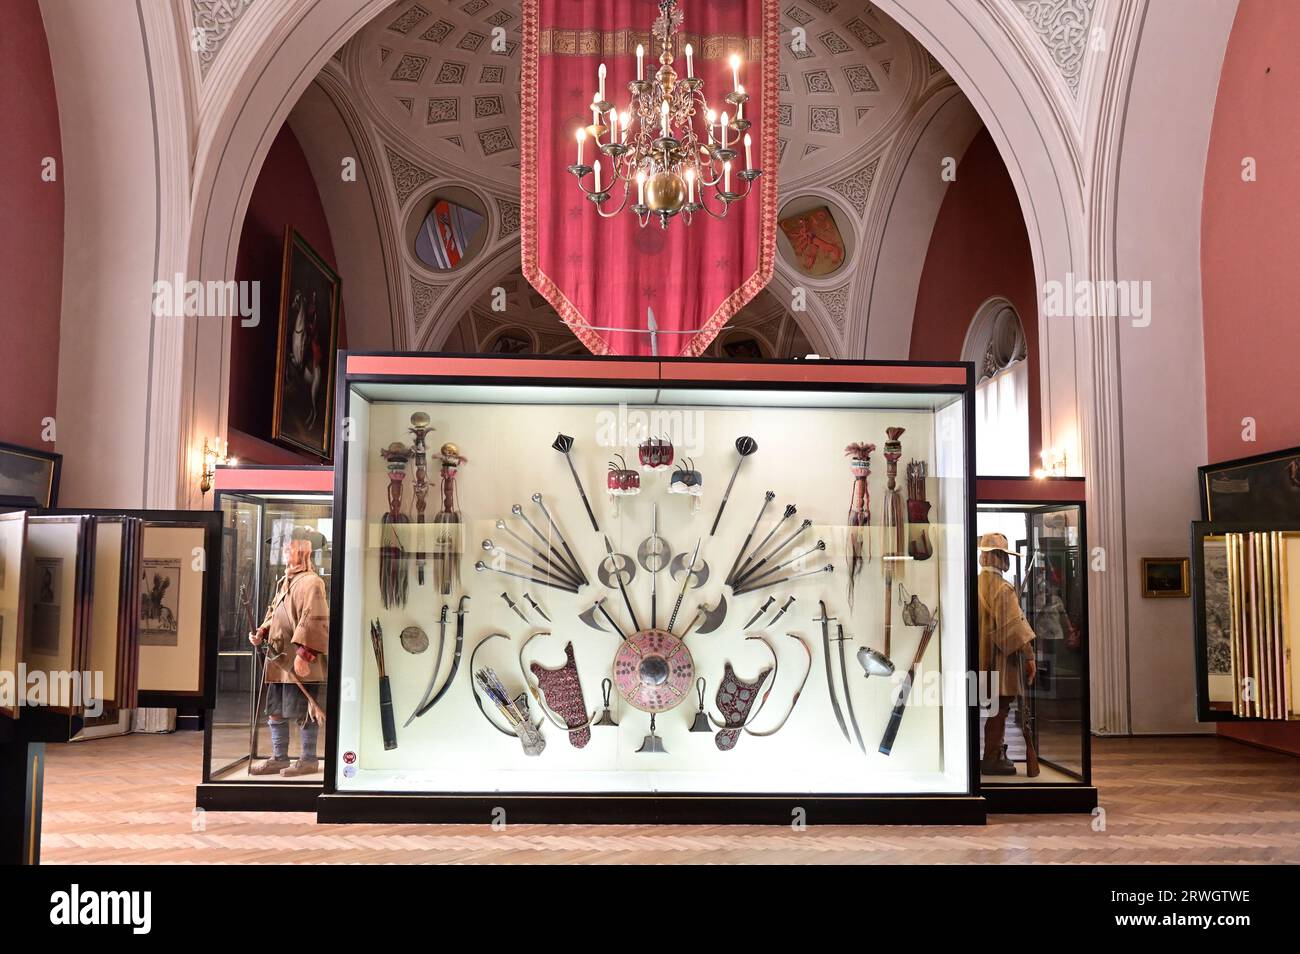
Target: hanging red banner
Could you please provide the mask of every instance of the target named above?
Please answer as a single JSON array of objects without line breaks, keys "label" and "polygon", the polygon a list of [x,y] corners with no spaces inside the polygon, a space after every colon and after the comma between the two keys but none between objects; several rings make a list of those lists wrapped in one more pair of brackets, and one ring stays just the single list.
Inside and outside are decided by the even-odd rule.
[{"label": "hanging red banner", "polygon": [[[593,354],[698,356],[738,311],[769,283],[773,272],[776,232],[777,111],[780,50],[779,6],[775,0],[711,0],[670,5],[651,0],[524,0],[521,154],[523,273]],[[681,13],[681,26],[672,43],[672,67],[680,78],[697,76],[710,109],[734,119],[738,107],[724,98],[739,84],[747,96],[741,117],[751,123],[752,153],[747,162],[742,137],[732,127],[728,146],[734,150],[729,191],[749,195],[731,202],[722,219],[697,210],[688,223],[682,214],[670,218],[665,229],[655,215],[642,227],[631,208],[638,200],[637,183],[613,182],[613,161],[590,136],[584,143],[583,164],[593,167],[598,157],[609,198],[600,208],[586,197],[570,167],[578,165],[577,130],[595,126],[591,104],[599,89],[598,68],[605,65],[605,100],[623,113],[633,101],[628,84],[637,79],[637,46],[644,46],[643,76],[651,82],[660,66],[661,41],[651,33],[664,5]],[[717,213],[725,206],[714,194],[727,183],[711,188],[692,182],[698,200]],[[694,119],[701,146],[709,129],[701,114]],[[580,180],[587,191],[594,191],[594,173]],[[688,68],[684,51],[688,43],[694,52]],[[762,172],[751,180],[742,175],[748,168]],[[609,130],[598,142],[611,142]]]}]

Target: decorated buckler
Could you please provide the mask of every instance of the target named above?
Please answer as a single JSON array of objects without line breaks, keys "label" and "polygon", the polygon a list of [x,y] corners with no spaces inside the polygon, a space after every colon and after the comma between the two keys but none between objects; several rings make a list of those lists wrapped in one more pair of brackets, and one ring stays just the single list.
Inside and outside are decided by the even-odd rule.
[{"label": "decorated buckler", "polygon": [[655,438],[651,437],[640,442],[638,446],[638,457],[640,465],[643,469],[660,471],[665,470],[671,466],[675,458],[675,452],[672,442],[665,438]]},{"label": "decorated buckler", "polygon": [[616,461],[610,461],[608,465],[607,484],[607,489],[613,503],[614,515],[617,519],[619,513],[619,498],[627,496],[633,496],[639,494],[641,489],[641,479],[637,471],[628,467],[623,456],[615,454]]}]

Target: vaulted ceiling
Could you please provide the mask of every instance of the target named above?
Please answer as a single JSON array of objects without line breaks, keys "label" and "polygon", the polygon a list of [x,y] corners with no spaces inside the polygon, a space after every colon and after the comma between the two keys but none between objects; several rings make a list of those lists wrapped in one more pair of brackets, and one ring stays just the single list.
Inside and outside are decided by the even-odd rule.
[{"label": "vaulted ceiling", "polygon": [[[385,203],[387,284],[400,292],[402,315],[394,330],[394,346],[420,350],[477,349],[526,341],[529,349],[560,353],[577,349],[577,343],[548,305],[519,275],[519,125],[522,40],[520,3],[509,0],[399,0],[364,27],[330,61],[321,80],[349,118],[352,136],[366,138],[380,166],[376,191]],[[813,278],[801,270],[786,239],[779,239],[778,278],[771,291],[736,319],[714,348],[724,347],[732,331],[741,332],[770,357],[807,353],[854,354],[852,315],[863,308],[871,287],[860,279],[879,253],[880,233],[869,222],[888,196],[880,184],[883,159],[903,140],[929,97],[952,82],[936,60],[901,27],[870,4],[843,0],[786,0],[782,5],[783,50],[777,135],[780,149],[779,200],[782,209],[800,211],[819,204],[831,208],[848,252],[844,264],[831,275]],[[452,271],[432,270],[413,253],[413,235],[433,196],[450,190],[472,197],[485,218],[486,239],[467,263]],[[792,313],[790,288],[800,287],[803,310]]]}]

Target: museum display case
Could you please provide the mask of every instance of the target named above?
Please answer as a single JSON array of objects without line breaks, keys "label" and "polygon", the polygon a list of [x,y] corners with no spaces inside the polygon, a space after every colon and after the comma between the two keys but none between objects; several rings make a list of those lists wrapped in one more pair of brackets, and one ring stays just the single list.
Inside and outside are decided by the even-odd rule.
[{"label": "museum display case", "polygon": [[970,365],[815,361],[749,363],[637,359],[504,358],[350,353],[340,358],[326,773],[320,821],[482,821],[687,822],[983,822],[974,755],[977,722],[964,685],[974,650]]},{"label": "museum display case", "polygon": [[[1003,609],[998,620],[993,586],[980,585],[976,625],[992,629],[1008,615],[1022,617],[1034,634],[1030,644],[1004,657],[986,648],[980,659],[980,785],[991,811],[1048,812],[1090,811],[1097,806],[1097,793],[1091,782],[1087,589],[1087,558],[1084,478],[978,478],[977,532],[986,552],[1006,542],[1005,561],[985,560],[979,571],[999,574],[1015,595],[1010,610]],[[987,647],[996,644],[997,634],[990,632],[982,642]],[[1034,670],[1030,679],[1029,656]]]},{"label": "museum display case", "polygon": [[[222,538],[222,579],[217,651],[212,679],[215,685],[214,704],[204,719],[204,777],[196,792],[197,807],[215,810],[312,810],[321,789],[320,759],[314,773],[284,776],[271,764],[272,746],[268,722],[268,697],[277,678],[296,693],[298,686],[285,683],[279,657],[268,662],[268,643],[255,647],[247,636],[261,625],[289,565],[289,545],[295,529],[307,528],[321,535],[310,559],[328,592],[331,560],[333,470],[317,466],[245,466],[216,468],[213,507],[220,514]],[[289,756],[295,762],[303,756],[303,725],[298,718],[287,717]],[[312,689],[324,704],[323,685]]]},{"label": "museum display case", "polygon": [[1259,523],[1218,520],[1191,523],[1191,588],[1194,605],[1197,720],[1204,722],[1288,721],[1300,718],[1300,667],[1293,662],[1299,645],[1293,616],[1300,604],[1300,523],[1294,521]]}]

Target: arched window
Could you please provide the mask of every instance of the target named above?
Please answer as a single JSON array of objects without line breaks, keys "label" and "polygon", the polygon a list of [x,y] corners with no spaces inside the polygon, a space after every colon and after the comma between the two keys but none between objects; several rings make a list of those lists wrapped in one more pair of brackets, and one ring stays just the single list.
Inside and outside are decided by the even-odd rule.
[{"label": "arched window", "polygon": [[975,362],[977,380],[975,402],[976,432],[976,473],[983,475],[1028,475],[1030,471],[1029,428],[1029,383],[1026,339],[1020,319],[1010,302],[1002,298],[992,298],[979,308],[971,324],[962,353],[962,360]]}]

